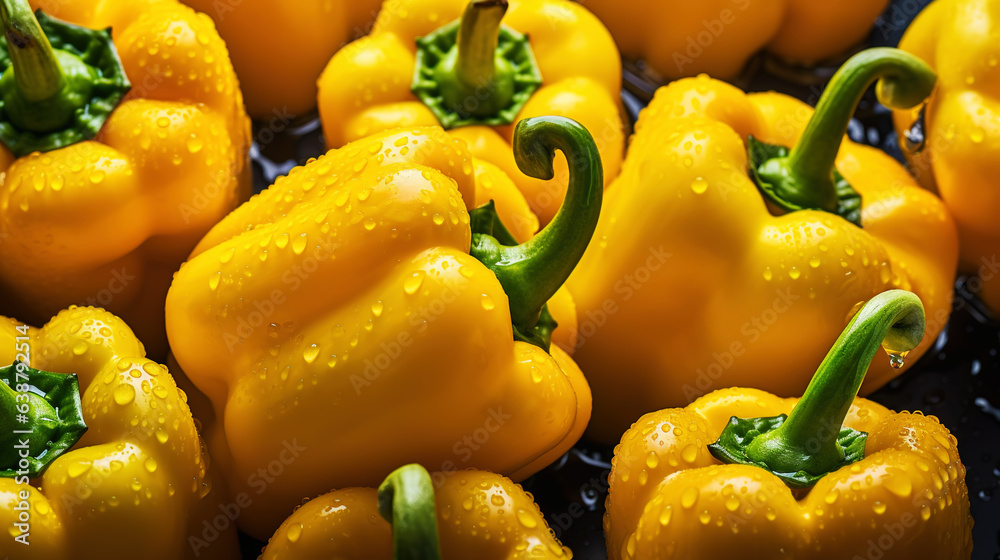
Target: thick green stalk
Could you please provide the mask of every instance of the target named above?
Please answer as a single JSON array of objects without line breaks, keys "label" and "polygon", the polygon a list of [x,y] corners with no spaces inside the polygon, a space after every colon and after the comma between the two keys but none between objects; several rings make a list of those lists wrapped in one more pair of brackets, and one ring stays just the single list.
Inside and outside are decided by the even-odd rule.
[{"label": "thick green stalk", "polygon": [[822,362],[803,396],[785,421],[777,428],[755,438],[746,448],[746,455],[755,462],[765,464],[774,472],[791,473],[802,471],[815,475],[831,472],[843,465],[845,454],[837,440],[840,430],[880,344],[889,353],[895,367],[901,365],[903,356],[919,344],[924,334],[925,322],[923,306],[918,297],[911,292],[900,290],[890,290],[874,297],[855,315]]},{"label": "thick green stalk", "polygon": [[419,464],[411,464],[400,468],[391,473],[379,487],[377,496],[380,515],[393,526],[394,560],[441,560],[441,555],[437,527],[435,498],[433,484],[429,473]]},{"label": "thick green stalk", "polygon": [[2,18],[10,56],[12,60],[17,88],[23,98],[30,101],[44,101],[56,95],[62,90],[64,83],[63,72],[48,38],[43,32],[29,5],[27,0],[0,0],[0,18]]},{"label": "thick green stalk", "polygon": [[457,111],[476,117],[491,117],[509,105],[514,94],[514,81],[515,70],[511,64],[498,50],[501,22],[508,7],[507,0],[477,0],[469,3],[460,21],[457,40],[457,47],[439,69],[438,78],[446,105]]},{"label": "thick green stalk", "polygon": [[851,58],[838,70],[825,89],[803,134],[788,156],[769,160],[760,165],[757,170],[761,178],[774,186],[774,193],[786,208],[817,209],[835,212],[838,206],[838,194],[833,174],[835,160],[849,123],[864,93],[875,80],[879,80],[877,91],[879,100],[886,106],[896,109],[910,108],[921,103],[931,94],[937,78],[931,68],[918,57],[894,48],[872,48],[861,52]]}]

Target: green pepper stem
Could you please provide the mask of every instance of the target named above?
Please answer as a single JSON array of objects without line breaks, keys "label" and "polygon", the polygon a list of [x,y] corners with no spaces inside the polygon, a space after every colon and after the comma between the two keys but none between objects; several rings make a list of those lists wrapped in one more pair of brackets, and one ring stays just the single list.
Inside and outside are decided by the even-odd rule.
[{"label": "green pepper stem", "polygon": [[460,21],[455,47],[450,51],[437,71],[436,79],[446,106],[457,113],[468,116],[485,118],[494,116],[510,105],[515,91],[514,79],[517,69],[498,51],[502,19],[508,7],[507,0],[476,0],[468,4]]},{"label": "green pepper stem", "polygon": [[603,171],[599,152],[591,135],[582,125],[568,118],[549,116],[522,120],[516,126],[513,146],[515,159],[521,171],[535,178],[550,180],[554,177],[553,160],[557,149],[565,155],[569,169],[569,182],[565,200],[553,220],[531,240],[513,247],[503,247],[491,236],[474,235],[471,253],[494,272],[508,296],[512,322],[517,328],[531,329],[538,320],[542,307],[565,282],[583,255],[596,229],[603,198]]},{"label": "green pepper stem", "polygon": [[792,149],[787,161],[787,171],[804,192],[793,193],[807,202],[798,204],[805,208],[821,208],[831,212],[837,209],[837,195],[832,175],[836,157],[850,121],[864,93],[875,80],[879,80],[877,94],[881,103],[893,109],[905,109],[913,107],[924,101],[932,93],[936,80],[936,74],[927,64],[915,56],[895,48],[871,48],[854,55],[837,71],[825,89],[807,126],[797,145]]},{"label": "green pepper stem", "polygon": [[27,0],[0,0],[0,17],[3,21],[8,47],[14,70],[17,87],[22,97],[29,101],[42,101],[52,98],[62,90],[64,83],[63,72],[48,38],[43,32],[29,5]]},{"label": "green pepper stem", "polygon": [[814,474],[831,472],[844,462],[844,452],[837,440],[840,430],[880,344],[888,352],[894,368],[902,365],[902,358],[920,343],[925,329],[924,309],[918,297],[909,291],[891,290],[875,296],[854,316],[822,362],[801,399],[781,426],[754,439],[745,452],[752,460],[766,464],[772,471],[787,473],[802,471]]},{"label": "green pepper stem", "polygon": [[496,69],[496,53],[498,45],[501,22],[508,8],[507,0],[480,0],[469,3],[461,19],[457,41],[457,56],[456,75],[464,84],[474,87],[493,82]]},{"label": "green pepper stem", "polygon": [[441,560],[441,555],[438,534],[434,488],[430,475],[423,467],[417,464],[410,464],[393,471],[379,486],[377,496],[380,515],[393,526],[394,560]]}]

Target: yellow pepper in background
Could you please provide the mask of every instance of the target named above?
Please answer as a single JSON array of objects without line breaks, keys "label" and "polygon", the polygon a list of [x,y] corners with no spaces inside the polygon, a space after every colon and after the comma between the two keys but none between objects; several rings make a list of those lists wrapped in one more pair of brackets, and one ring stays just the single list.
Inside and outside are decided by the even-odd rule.
[{"label": "yellow pepper in background", "polygon": [[[986,0],[937,0],[922,11],[905,34],[899,48],[912,53],[936,69],[940,77],[938,88],[925,107],[922,150],[903,149],[922,185],[939,193],[955,218],[960,238],[960,269],[979,276],[968,284],[994,312],[1000,312],[1000,221],[996,218],[1000,210],[1000,189],[995,185],[1000,171],[1000,105],[996,98],[1000,92],[1000,46],[995,38],[1000,31],[1000,4]],[[901,141],[920,114],[918,110],[896,111],[893,118]]]},{"label": "yellow pepper in background", "polygon": [[327,146],[333,149],[368,135],[395,127],[441,125],[468,142],[473,156],[498,166],[512,178],[543,225],[548,223],[559,209],[566,191],[568,172],[562,156],[556,163],[556,181],[540,181],[519,171],[510,149],[516,122],[533,116],[550,115],[569,117],[587,128],[598,143],[607,185],[618,172],[624,147],[620,105],[621,69],[619,54],[609,33],[590,12],[566,0],[509,0],[486,0],[394,0],[385,2],[371,34],[342,49],[330,61],[319,80],[319,109]]},{"label": "yellow pepper in background", "polygon": [[[76,307],[61,312],[40,329],[25,326],[14,319],[0,318],[0,364],[15,364],[15,360],[53,375],[74,374],[78,377],[87,431],[73,448],[50,463],[42,475],[26,483],[18,478],[0,478],[0,521],[3,525],[0,547],[12,560],[126,559],[143,558],[169,560],[201,558],[239,558],[235,525],[217,526],[204,538],[206,527],[219,514],[225,489],[213,486],[208,460],[186,400],[166,368],[146,358],[142,344],[121,319],[99,308]],[[3,425],[25,428],[13,421],[14,407],[3,397]],[[15,528],[27,504],[27,545],[14,540],[25,532]],[[25,437],[3,433],[5,455],[9,450],[7,438]],[[45,431],[47,426],[40,422],[29,429]],[[0,394],[11,390],[0,381]],[[10,378],[11,388],[23,380]],[[57,411],[62,418],[66,408]]]},{"label": "yellow pepper in background", "polygon": [[[12,105],[11,96],[27,95],[28,89],[11,76],[66,76],[84,99],[108,88],[107,79],[81,81],[80,59],[59,45],[51,49],[24,1],[13,1],[24,10],[17,21],[37,35],[15,57],[0,86],[7,99],[1,125],[17,134],[13,150],[0,146],[0,261],[0,310],[38,324],[72,303],[100,306],[124,317],[154,356],[166,356],[166,341],[163,324],[163,302],[172,274],[210,227],[250,194],[249,123],[224,43],[219,38],[210,19],[172,0],[37,2],[53,9],[52,15],[92,29],[112,28],[114,44],[132,90],[116,107],[117,96],[83,108],[63,101],[69,113],[86,116],[99,109],[111,115],[68,142],[59,142],[79,126],[72,119],[59,121],[53,132],[35,132],[35,127],[53,127],[53,122],[20,122],[32,115],[53,116],[48,100],[32,110],[32,104]],[[43,17],[47,29],[59,24]],[[57,88],[56,101],[68,91]],[[63,35],[80,35],[71,27]],[[113,48],[107,59],[117,63]],[[35,136],[46,142],[28,143]],[[90,31],[97,38],[105,32]]]},{"label": "yellow pepper in background", "polygon": [[239,516],[240,528],[257,538],[267,538],[303,497],[350,486],[374,486],[397,465],[414,460],[442,471],[475,466],[522,480],[557,459],[578,440],[590,417],[590,392],[582,373],[563,350],[546,342],[551,323],[541,311],[578,261],[596,225],[603,188],[598,150],[586,130],[571,120],[553,117],[522,120],[513,146],[523,170],[535,177],[550,177],[556,148],[574,163],[565,209],[533,239],[517,247],[501,247],[494,217],[469,208],[477,198],[476,162],[465,144],[437,127],[393,130],[359,140],[298,168],[225,218],[205,237],[176,275],[166,301],[167,330],[175,358],[192,382],[209,397],[215,411],[204,419],[208,444],[235,496],[250,495],[254,503]]},{"label": "yellow pepper in background", "polygon": [[897,289],[878,295],[859,311],[828,354],[802,399],[783,399],[756,389],[725,388],[700,398],[684,408],[663,410],[644,415],[625,433],[615,451],[604,525],[610,560],[742,558],[749,560],[842,560],[851,558],[969,560],[972,551],[970,502],[955,437],[935,417],[914,413],[894,413],[876,403],[855,396],[867,369],[881,342],[894,360],[920,342],[925,320],[918,298]]},{"label": "yellow pepper in background", "polygon": [[818,2],[814,0],[710,0],[698,2],[675,0],[648,2],[641,0],[577,0],[598,16],[611,32],[624,56],[641,59],[665,82],[706,73],[718,79],[734,79],[752,56],[763,49],[789,62],[802,65],[813,65],[842,54],[863,41],[879,14],[886,8],[890,0],[850,0],[835,2]]},{"label": "yellow pepper in background", "polygon": [[380,8],[381,0],[297,0],[293,2],[277,2],[273,0],[182,0],[188,5],[212,17],[228,47],[237,73],[250,116],[265,120],[276,115],[286,118],[300,117],[314,110],[316,105],[316,81],[331,56],[350,41],[366,33]]},{"label": "yellow pepper in background", "polygon": [[[913,362],[926,351],[946,323],[950,312],[957,253],[956,227],[942,201],[917,185],[901,166],[882,151],[841,140],[861,94],[881,74],[881,101],[895,107],[918,105],[933,88],[934,74],[914,57],[893,49],[871,49],[856,56],[832,79],[815,112],[799,100],[777,93],[748,94],[705,76],[682,80],[660,89],[638,121],[621,176],[609,187],[595,238],[567,283],[578,307],[579,341],[575,355],[594,391],[594,418],[589,433],[601,441],[612,441],[641,414],[668,406],[681,406],[714,389],[730,386],[750,386],[787,396],[802,393],[814,368],[858,305],[890,287],[915,291],[926,305],[930,324],[925,339],[912,351]],[[873,391],[903,371],[876,363],[861,392]],[[762,158],[748,164],[748,144],[755,153],[766,148],[760,141],[794,149],[789,157]],[[751,176],[769,172],[770,189],[759,186]]]},{"label": "yellow pepper in background", "polygon": [[506,558],[569,559],[573,554],[555,538],[530,494],[505,477],[485,471],[467,470],[428,474],[420,465],[408,465],[392,473],[379,488],[350,488],[334,491],[315,498],[296,510],[281,526],[270,540],[261,560],[386,560],[412,558],[427,560],[485,558]]}]

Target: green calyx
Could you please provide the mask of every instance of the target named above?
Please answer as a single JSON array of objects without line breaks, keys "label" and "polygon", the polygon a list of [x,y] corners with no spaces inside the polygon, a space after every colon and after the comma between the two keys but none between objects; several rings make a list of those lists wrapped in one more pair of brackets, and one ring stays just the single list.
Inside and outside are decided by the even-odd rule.
[{"label": "green calyx", "polygon": [[906,354],[920,343],[925,329],[924,309],[918,297],[911,292],[891,289],[874,297],[853,317],[822,362],[802,397],[788,416],[748,419],[732,418],[716,442],[708,447],[711,453],[722,462],[752,465],[768,470],[794,489],[809,488],[826,475],[863,458],[867,434],[843,427],[843,423],[879,346],[883,347],[889,355],[892,367],[900,367]]},{"label": "green calyx", "polygon": [[428,472],[418,464],[409,464],[394,471],[380,484],[377,494],[379,514],[392,525],[392,531],[395,560],[440,560],[441,556],[437,525],[435,495],[432,480]]},{"label": "green calyx", "polygon": [[37,151],[49,151],[94,138],[106,120],[130,87],[109,30],[95,30],[66,23],[52,18],[40,11],[33,15],[26,0],[0,0],[0,12],[6,35],[0,46],[0,140],[18,157]]},{"label": "green calyx", "polygon": [[473,211],[472,220],[474,225],[470,253],[494,273],[508,297],[515,339],[528,342],[548,350],[555,324],[545,307],[547,302],[565,282],[583,255],[596,229],[603,197],[603,174],[601,161],[595,142],[587,130],[577,122],[563,117],[536,117],[520,121],[515,130],[513,147],[516,164],[526,175],[545,180],[554,178],[553,159],[557,149],[565,155],[570,172],[566,198],[553,220],[532,239],[522,244],[512,246],[513,238],[496,218],[489,216],[488,206]]},{"label": "green calyx", "polygon": [[23,477],[34,478],[40,476],[51,463],[75,444],[87,429],[83,415],[77,376],[35,370],[20,362],[16,362],[0,369],[0,384],[0,477],[15,478]]},{"label": "green calyx", "polygon": [[814,193],[827,199],[815,205],[807,197],[798,197],[803,193],[809,193],[809,189],[800,189],[801,185],[790,172],[787,163],[791,150],[785,147],[762,142],[750,135],[747,140],[747,150],[751,176],[767,199],[783,210],[788,212],[807,209],[821,209],[829,211],[860,227],[861,223],[862,197],[836,169],[832,168],[833,196],[827,191]]},{"label": "green calyx", "polygon": [[861,197],[835,169],[835,159],[851,118],[864,93],[872,83],[878,80],[876,92],[881,103],[893,109],[909,109],[921,103],[931,94],[937,78],[931,68],[919,58],[894,48],[871,48],[857,54],[847,61],[832,78],[817,104],[816,109],[797,145],[791,149],[762,143],[752,137],[747,140],[748,160],[751,175],[764,196],[774,205],[787,212],[809,209],[826,211],[838,215],[861,227]]},{"label": "green calyx", "polygon": [[469,3],[461,18],[417,39],[416,66],[411,90],[431,110],[445,129],[474,125],[498,126],[511,124],[527,101],[543,82],[527,36],[500,24],[508,6],[507,0],[476,0]]}]

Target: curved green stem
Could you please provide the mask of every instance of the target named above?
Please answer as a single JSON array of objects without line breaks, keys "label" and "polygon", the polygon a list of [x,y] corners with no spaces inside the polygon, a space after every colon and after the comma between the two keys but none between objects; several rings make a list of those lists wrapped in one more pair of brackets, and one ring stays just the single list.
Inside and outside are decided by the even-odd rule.
[{"label": "curved green stem", "polygon": [[393,471],[378,488],[377,498],[380,515],[392,525],[395,560],[440,560],[441,556],[438,534],[434,489],[430,474],[419,464],[410,464]]},{"label": "curved green stem", "polygon": [[837,439],[843,423],[862,383],[868,368],[881,344],[889,354],[894,367],[899,367],[905,354],[917,346],[923,337],[925,325],[924,309],[918,297],[909,291],[891,290],[874,297],[855,315],[822,362],[803,396],[786,420],[777,428],[755,438],[746,448],[746,455],[755,462],[765,464],[773,471],[783,473],[803,471],[814,475],[830,472],[843,465],[845,454]]},{"label": "curved green stem", "polygon": [[0,0],[0,16],[3,22],[9,53],[13,63],[16,83],[20,95],[28,101],[44,101],[58,94],[62,89],[64,82],[62,69],[51,45],[34,15],[27,0]]},{"label": "curved green stem", "polygon": [[937,78],[931,68],[919,58],[894,48],[870,48],[850,58],[834,75],[820,98],[815,111],[798,143],[787,157],[770,159],[757,169],[761,177],[775,186],[775,195],[792,208],[817,209],[836,212],[838,204],[838,195],[833,175],[835,159],[849,123],[863,94],[874,81],[878,79],[877,94],[882,104],[895,109],[911,108],[924,101],[931,94]]},{"label": "curved green stem", "polygon": [[565,155],[569,169],[569,182],[565,200],[553,220],[531,240],[513,247],[504,247],[489,235],[474,234],[470,253],[494,272],[508,296],[512,322],[516,329],[531,329],[537,322],[543,306],[564,283],[583,255],[596,229],[603,198],[603,174],[600,156],[595,143],[589,132],[577,122],[563,117],[536,117],[520,121],[515,130],[513,147],[516,162],[523,173],[536,178],[550,180],[554,177],[553,160],[557,149]]}]

